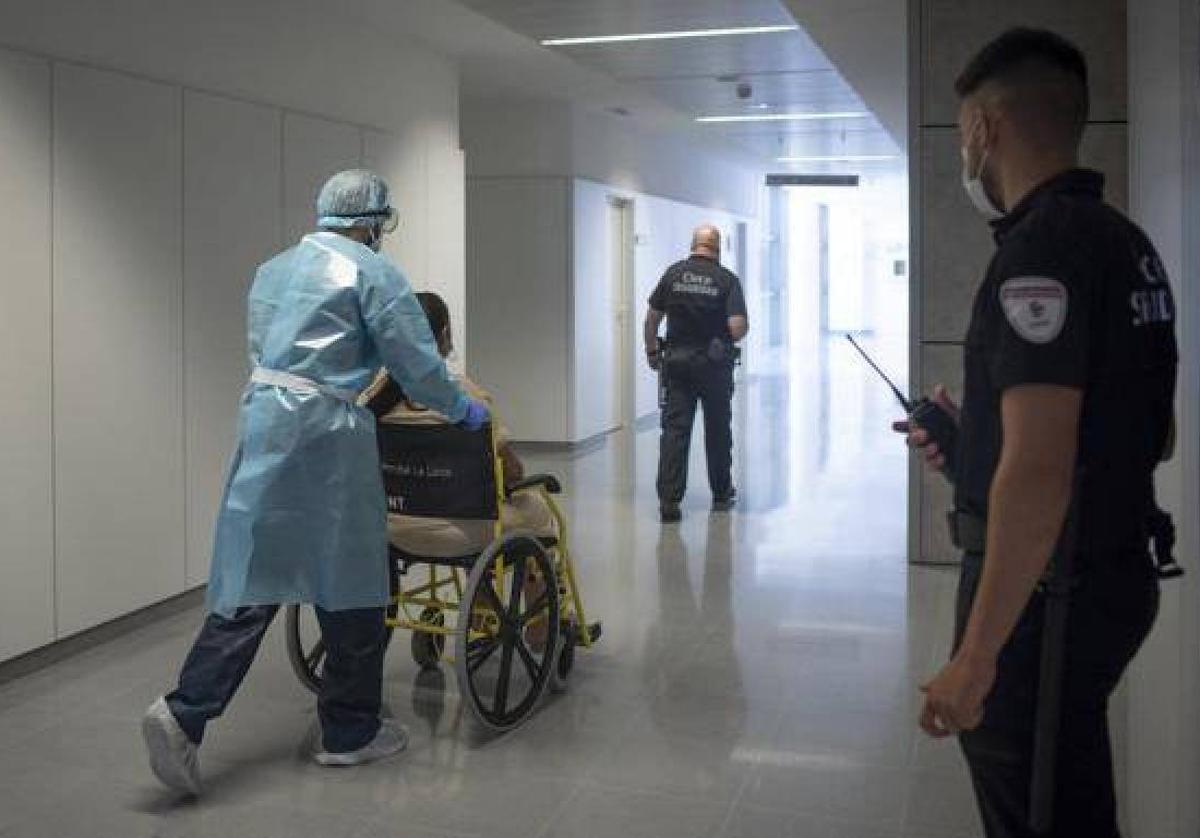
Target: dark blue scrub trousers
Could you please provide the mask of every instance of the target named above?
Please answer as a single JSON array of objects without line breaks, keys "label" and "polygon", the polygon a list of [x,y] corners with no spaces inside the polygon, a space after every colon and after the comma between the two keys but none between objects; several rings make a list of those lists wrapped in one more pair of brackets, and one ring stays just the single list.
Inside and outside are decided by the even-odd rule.
[{"label": "dark blue scrub trousers", "polygon": [[[317,701],[325,751],[339,753],[357,750],[372,741],[379,730],[383,663],[387,642],[384,608],[331,611],[315,608],[326,648],[322,689]],[[270,605],[239,608],[231,619],[210,612],[182,668],[177,689],[167,696],[166,702],[191,742],[199,745],[207,722],[221,715],[240,686],[279,607]]]}]

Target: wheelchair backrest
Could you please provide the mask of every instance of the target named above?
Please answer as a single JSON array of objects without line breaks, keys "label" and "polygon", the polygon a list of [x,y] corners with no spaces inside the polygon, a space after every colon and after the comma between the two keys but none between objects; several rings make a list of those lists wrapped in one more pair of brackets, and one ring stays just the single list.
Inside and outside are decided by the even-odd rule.
[{"label": "wheelchair backrest", "polygon": [[478,431],[470,431],[454,425],[413,425],[382,423],[377,426],[378,444],[389,513],[418,517],[464,520],[497,520],[499,516],[499,501],[496,478],[496,455],[492,429],[490,425]]}]

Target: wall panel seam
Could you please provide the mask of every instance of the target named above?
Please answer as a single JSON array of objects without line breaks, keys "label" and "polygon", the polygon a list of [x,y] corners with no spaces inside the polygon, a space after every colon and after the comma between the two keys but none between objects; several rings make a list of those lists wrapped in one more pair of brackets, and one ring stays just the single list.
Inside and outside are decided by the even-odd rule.
[{"label": "wall panel seam", "polygon": [[55,149],[57,124],[55,87],[56,77],[56,63],[48,60],[49,98],[49,141],[48,156],[49,182],[48,186],[49,228],[48,248],[49,258],[49,348],[50,438],[50,470],[51,506],[50,513],[51,527],[51,601],[53,638],[58,639],[60,635],[60,625],[58,595],[58,512],[57,438],[56,427],[57,408],[56,385],[56,329],[55,306],[56,302],[55,225],[55,198],[56,158]]},{"label": "wall panel seam", "polygon": [[576,212],[575,204],[577,195],[575,179],[564,178],[564,188],[562,198],[565,204],[566,229],[565,234],[567,238],[565,274],[567,279],[566,292],[567,370],[566,393],[567,397],[566,426],[564,438],[574,441],[577,423],[576,410],[576,388],[578,383],[576,374],[577,348],[575,344],[577,330],[575,305],[576,301],[575,284],[577,280],[575,273],[575,257],[576,249],[575,234]]},{"label": "wall panel seam", "polygon": [[[907,72],[909,101],[908,120],[910,126],[908,142],[909,211],[909,306],[908,367],[910,392],[923,377],[923,362],[920,344],[923,319],[923,294],[924,277],[921,232],[923,224],[920,162],[923,154],[922,131],[918,126],[923,122],[924,56],[923,0],[909,0],[907,36],[910,42]],[[908,466],[908,505],[906,543],[909,563],[922,561],[924,488],[919,465],[910,459]]]},{"label": "wall panel seam", "polygon": [[180,591],[187,590],[190,547],[192,534],[190,460],[188,453],[188,427],[189,415],[187,395],[188,387],[187,296],[188,292],[186,263],[187,249],[186,222],[186,181],[187,173],[186,108],[187,92],[180,87],[178,94],[179,112],[179,245],[180,295],[179,301],[180,347],[180,387],[178,395],[181,412],[181,464],[183,528],[182,574]]}]

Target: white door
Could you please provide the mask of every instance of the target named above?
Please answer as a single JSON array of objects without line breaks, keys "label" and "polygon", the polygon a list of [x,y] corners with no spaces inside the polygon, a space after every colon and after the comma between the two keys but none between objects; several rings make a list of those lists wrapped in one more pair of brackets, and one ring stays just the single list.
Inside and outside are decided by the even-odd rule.
[{"label": "white door", "polygon": [[610,267],[612,288],[614,340],[613,392],[614,426],[620,428],[631,428],[635,420],[633,363],[636,338],[633,329],[632,303],[633,299],[633,206],[628,200],[612,199],[609,204],[609,217]]}]

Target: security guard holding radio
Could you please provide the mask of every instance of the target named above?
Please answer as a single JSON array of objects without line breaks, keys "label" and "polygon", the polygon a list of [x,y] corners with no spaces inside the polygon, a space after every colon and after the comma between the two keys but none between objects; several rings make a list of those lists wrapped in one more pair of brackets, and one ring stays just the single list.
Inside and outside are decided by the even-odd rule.
[{"label": "security guard holding radio", "polygon": [[[1089,109],[1085,59],[1073,45],[1049,31],[1011,30],[984,48],[957,81],[965,188],[972,203],[993,224],[998,247],[976,299],[965,346],[965,394],[956,437],[935,438],[914,423],[896,424],[935,468],[953,460],[956,495],[951,532],[964,554],[954,656],[926,686],[920,726],[934,738],[959,734],[988,836],[1118,836],[1107,710],[1109,697],[1152,627],[1159,603],[1158,576],[1177,575],[1175,565],[1156,573],[1147,544],[1165,530],[1153,496],[1154,467],[1169,454],[1177,360],[1174,302],[1161,260],[1144,232],[1103,201],[1103,176],[1077,167],[1077,153]],[[958,414],[941,387],[935,397],[947,413]]]},{"label": "security guard holding radio", "polygon": [[[657,487],[663,523],[681,520],[680,504],[686,491],[689,451],[697,403],[703,407],[708,472],[714,511],[728,511],[735,503],[736,491],[732,481],[732,418],[733,372],[739,353],[736,345],[748,332],[747,312],[739,277],[720,265],[721,235],[716,226],[704,225],[694,231],[690,257],[669,267],[651,296],[643,330],[649,366],[659,372],[662,427]],[[659,341],[659,329],[665,317],[667,324],[666,342]]]}]

